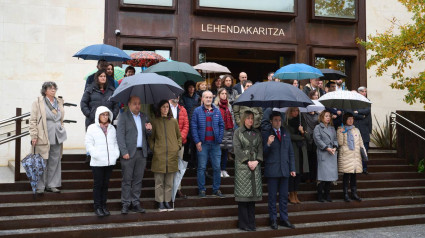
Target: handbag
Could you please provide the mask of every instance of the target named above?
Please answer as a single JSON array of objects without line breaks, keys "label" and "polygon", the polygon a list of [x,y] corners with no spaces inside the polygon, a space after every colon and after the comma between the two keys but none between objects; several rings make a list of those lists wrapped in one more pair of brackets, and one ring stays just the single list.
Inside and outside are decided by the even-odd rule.
[{"label": "handbag", "polygon": [[368,161],[368,156],[366,151],[365,148],[361,147],[360,148],[360,152],[362,159],[362,161]]}]

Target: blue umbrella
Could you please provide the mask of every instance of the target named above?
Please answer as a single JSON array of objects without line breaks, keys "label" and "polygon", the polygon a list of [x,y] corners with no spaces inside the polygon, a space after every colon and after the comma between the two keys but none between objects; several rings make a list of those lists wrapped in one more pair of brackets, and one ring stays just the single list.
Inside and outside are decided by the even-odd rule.
[{"label": "blue umbrella", "polygon": [[322,72],[318,69],[309,65],[308,65],[301,63],[296,63],[294,64],[290,64],[285,66],[281,68],[275,72],[274,77],[277,78],[285,80],[297,80],[310,79],[323,77],[323,76]]},{"label": "blue umbrella", "polygon": [[88,60],[98,60],[103,59],[109,62],[116,61],[124,61],[132,59],[122,50],[116,47],[110,45],[104,44],[94,44],[96,45],[91,45],[84,48],[79,51],[75,54],[74,53],[73,57],[83,58],[81,59]]},{"label": "blue umbrella", "polygon": [[314,103],[310,100],[308,96],[299,89],[289,84],[271,81],[269,82],[265,82],[257,83],[250,87],[240,95],[238,99],[233,104],[246,106],[251,107],[275,107],[279,108],[286,107],[305,107]]}]

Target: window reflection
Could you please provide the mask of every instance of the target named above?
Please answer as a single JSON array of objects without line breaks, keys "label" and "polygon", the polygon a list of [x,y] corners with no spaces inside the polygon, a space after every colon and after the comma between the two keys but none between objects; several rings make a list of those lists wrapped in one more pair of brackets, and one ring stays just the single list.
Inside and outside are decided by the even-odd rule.
[{"label": "window reflection", "polygon": [[126,4],[144,5],[155,6],[173,6],[173,0],[123,0],[123,3]]},{"label": "window reflection", "polygon": [[340,71],[344,73],[345,73],[346,61],[345,59],[326,58],[324,57],[316,57],[315,60],[315,67],[321,69],[332,69]]},{"label": "window reflection", "polygon": [[356,0],[315,0],[315,16],[318,17],[325,17],[342,18],[355,19],[356,17]]},{"label": "window reflection", "polygon": [[229,9],[252,10],[262,11],[279,12],[283,12],[294,13],[294,0],[284,0],[286,1],[278,0],[273,0],[261,1],[261,3],[257,0],[203,0],[199,0],[199,6],[202,7],[226,8]]}]

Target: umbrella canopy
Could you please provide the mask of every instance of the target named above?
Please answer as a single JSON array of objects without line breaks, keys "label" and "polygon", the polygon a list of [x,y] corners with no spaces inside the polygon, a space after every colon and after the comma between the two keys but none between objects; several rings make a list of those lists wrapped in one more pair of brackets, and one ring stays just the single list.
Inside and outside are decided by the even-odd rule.
[{"label": "umbrella canopy", "polygon": [[[325,106],[317,100],[313,100],[311,101],[315,104],[308,105],[307,107],[299,107],[300,112],[307,112],[320,111],[325,110]],[[289,107],[285,107],[283,108],[275,108],[273,109],[274,111],[285,112],[287,111]]]},{"label": "umbrella canopy", "polygon": [[326,94],[319,98],[319,100],[324,106],[329,108],[348,109],[357,109],[368,108],[371,106],[371,102],[367,98],[360,94],[356,92],[348,91],[336,91],[327,93]]},{"label": "umbrella canopy", "polygon": [[[118,81],[124,78],[125,72],[125,70],[118,66],[115,66],[114,69],[114,80],[117,81]],[[97,72],[99,70],[96,70],[98,69],[94,70],[87,74],[84,78],[84,80],[87,80],[88,77],[93,74]]]},{"label": "umbrella canopy", "polygon": [[175,201],[176,195],[177,192],[182,179],[185,173],[188,163],[181,158],[179,158],[178,161],[178,168],[179,170],[175,173],[174,178],[172,192],[172,199],[173,203]]},{"label": "umbrella canopy", "polygon": [[320,78],[323,80],[340,80],[338,79],[343,78],[348,77],[342,72],[337,70],[331,69],[320,69],[320,70],[324,76]]},{"label": "umbrella canopy", "polygon": [[152,51],[138,51],[140,52],[135,52],[129,55],[132,58],[124,63],[135,67],[148,67],[153,65],[157,63],[167,61],[165,58],[158,54]]},{"label": "umbrella canopy", "polygon": [[309,97],[299,89],[291,85],[284,83],[271,81],[269,82],[265,82],[257,83],[250,87],[240,95],[238,99],[233,103],[237,105],[242,105],[252,107],[276,107],[280,108],[285,107],[305,107],[314,103],[309,99]]},{"label": "umbrella canopy", "polygon": [[120,61],[120,62],[131,59],[124,51],[116,47],[110,45],[104,44],[94,44],[96,45],[91,45],[84,48],[79,51],[75,54],[72,56],[75,57],[81,58],[85,60],[98,60],[103,59],[109,62],[114,61]]},{"label": "umbrella canopy", "polygon": [[204,73],[231,73],[229,69],[226,67],[222,65],[212,62],[204,62],[206,63],[202,63],[195,66],[193,68],[197,70],[200,70]]},{"label": "umbrella canopy", "polygon": [[182,62],[175,61],[171,61],[169,62],[162,62],[154,65],[150,67],[143,72],[148,73],[156,73],[170,78],[174,80],[177,84],[182,85],[187,81],[190,80],[196,82],[205,80],[202,77],[193,67],[186,63]]},{"label": "umbrella canopy", "polygon": [[310,79],[322,77],[323,75],[320,70],[312,66],[301,63],[296,63],[294,64],[290,64],[285,66],[281,68],[275,72],[274,77],[277,78],[285,80],[297,80]]},{"label": "umbrella canopy", "polygon": [[37,184],[40,178],[43,174],[46,167],[46,165],[45,161],[41,156],[40,154],[30,154],[27,156],[21,161],[22,165],[26,172],[26,174],[29,180],[34,194],[36,193]]},{"label": "umbrella canopy", "polygon": [[155,73],[140,73],[129,77],[125,77],[122,81],[120,85],[118,86],[109,100],[119,102],[127,102],[131,96],[138,96],[143,104],[155,104],[159,103],[163,99],[167,100],[175,98],[179,95],[185,91],[172,80],[164,76],[159,75]]}]

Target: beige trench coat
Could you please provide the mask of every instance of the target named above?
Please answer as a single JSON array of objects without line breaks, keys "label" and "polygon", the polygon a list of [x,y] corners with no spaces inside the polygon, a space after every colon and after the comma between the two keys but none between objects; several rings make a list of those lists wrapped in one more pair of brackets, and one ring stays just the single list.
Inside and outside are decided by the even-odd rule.
[{"label": "beige trench coat", "polygon": [[[30,123],[29,130],[31,139],[37,139],[37,142],[35,152],[36,154],[40,154],[44,159],[48,159],[49,157],[50,143],[48,139],[47,129],[46,112],[46,108],[43,96],[39,96],[37,100],[33,102],[31,112],[30,119]],[[57,98],[59,108],[61,112],[61,124],[63,125],[64,114],[63,99]],[[61,151],[61,156],[62,158],[63,145]]]},{"label": "beige trench coat", "polygon": [[338,129],[337,136],[339,148],[338,159],[338,171],[342,173],[362,173],[363,170],[362,165],[362,160],[360,150],[361,146],[363,149],[364,147],[363,141],[359,130],[356,128],[351,129],[351,133],[353,134],[354,140],[354,150],[350,150],[347,143],[347,133],[342,133],[343,130],[341,126]]}]

